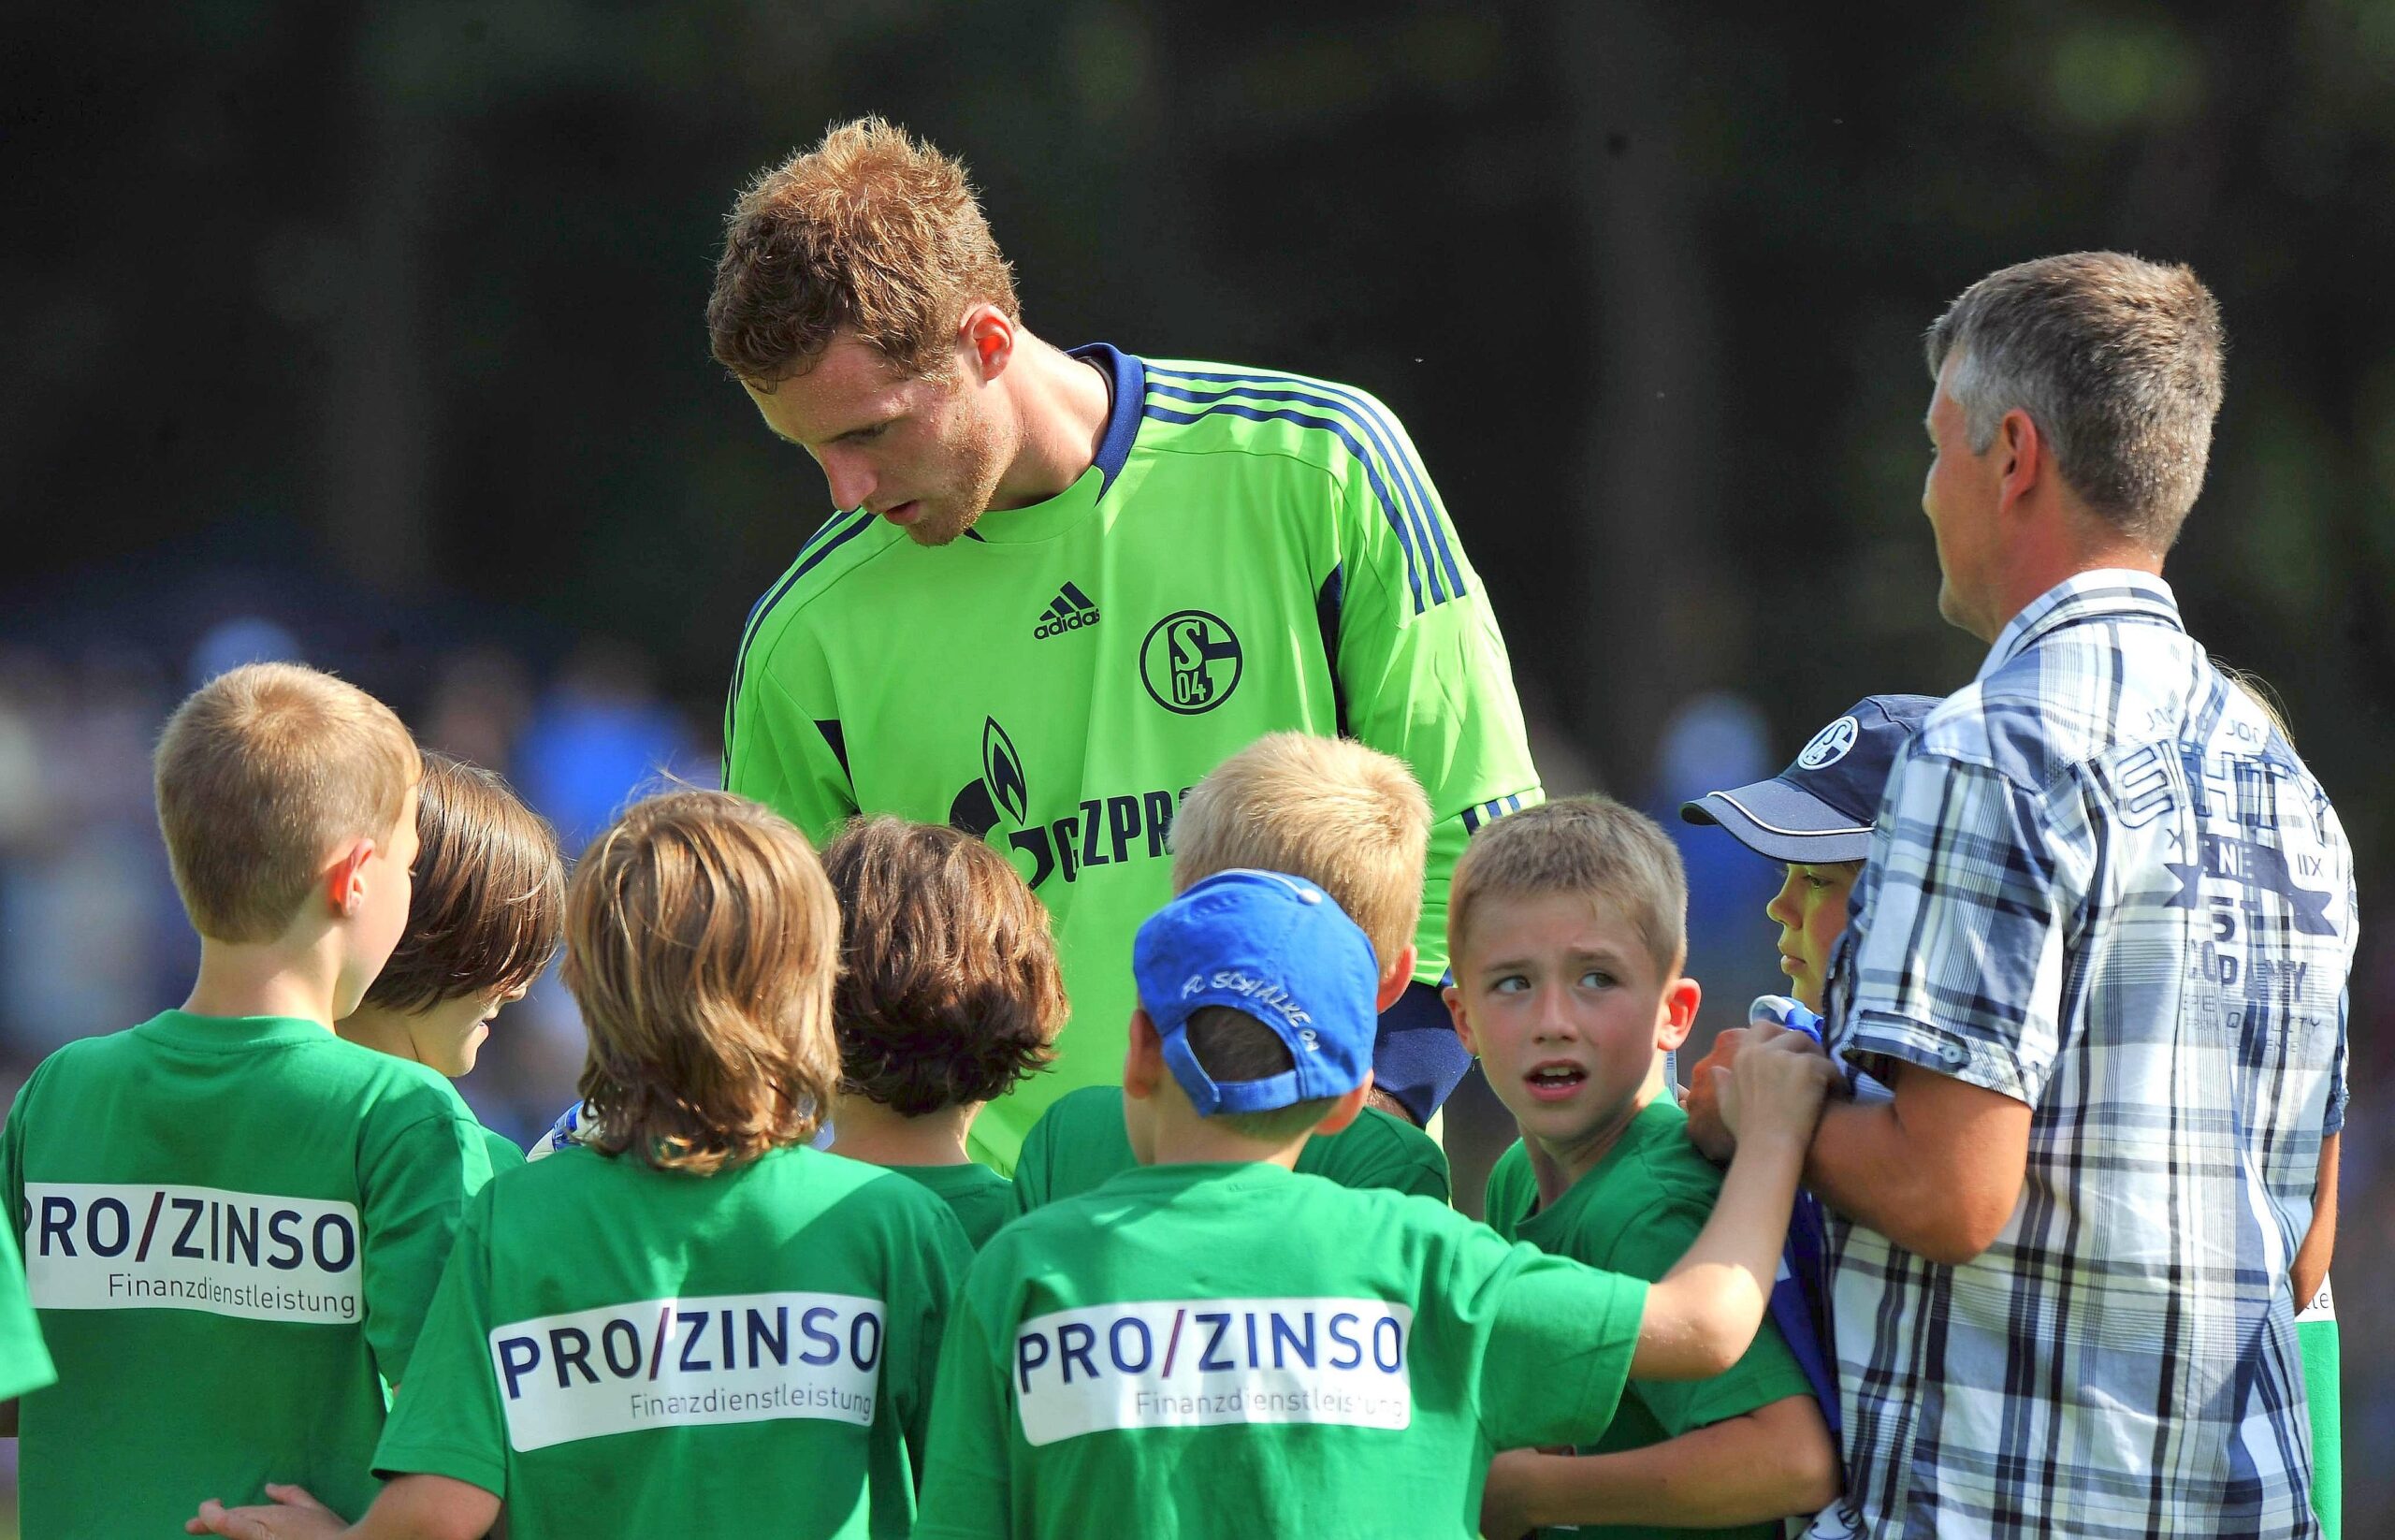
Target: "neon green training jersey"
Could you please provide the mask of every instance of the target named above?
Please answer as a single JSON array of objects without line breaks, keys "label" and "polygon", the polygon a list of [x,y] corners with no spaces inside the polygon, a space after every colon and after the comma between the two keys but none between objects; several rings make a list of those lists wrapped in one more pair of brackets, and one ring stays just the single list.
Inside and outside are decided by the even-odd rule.
[{"label": "neon green training jersey", "polygon": [[860,809],[963,826],[1009,854],[1052,912],[1073,1011],[1054,1068],[985,1111],[971,1134],[975,1155],[1009,1170],[1023,1134],[1050,1102],[1076,1087],[1117,1081],[1133,1005],[1129,946],[1137,925],[1169,897],[1168,824],[1183,792],[1227,756],[1275,730],[1351,736],[1407,762],[1425,787],[1434,816],[1415,979],[1430,983],[1444,974],[1447,879],[1471,830],[1541,796],[1502,637],[1483,589],[1405,433],[1383,406],[1353,387],[1227,365],[1144,360],[1099,344],[1075,354],[1108,375],[1113,406],[1096,462],[1071,487],[1039,505],[988,514],[962,539],[927,548],[865,510],[837,516],[820,529],[749,617],[726,712],[726,786],[777,808],[819,842]]}]

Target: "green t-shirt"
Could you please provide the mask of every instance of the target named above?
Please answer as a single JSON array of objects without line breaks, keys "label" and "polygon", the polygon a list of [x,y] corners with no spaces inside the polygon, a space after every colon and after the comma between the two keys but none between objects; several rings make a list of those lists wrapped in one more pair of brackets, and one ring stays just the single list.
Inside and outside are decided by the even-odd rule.
[{"label": "green t-shirt", "polygon": [[1358,1192],[1269,1165],[1162,1165],[1125,1171],[1095,1192],[1039,1209],[1002,1230],[974,1262],[943,1350],[918,1540],[1141,1535],[1160,1540],[1296,1535],[1473,1536],[1488,1462],[1494,1449],[1589,1437],[1611,1417],[1636,1345],[1647,1286],[1507,1243],[1441,1204],[1385,1191]]},{"label": "green t-shirt", "polygon": [[[1093,1190],[1137,1164],[1125,1125],[1121,1088],[1098,1086],[1074,1091],[1053,1103],[1025,1137],[1014,1172],[1012,1190],[1021,1213]],[[1312,1137],[1302,1149],[1295,1170],[1355,1189],[1377,1188],[1428,1197],[1445,1204],[1451,1197],[1449,1169],[1444,1150],[1427,1133],[1377,1108],[1368,1108],[1348,1128],[1336,1135]]]},{"label": "green t-shirt", "polygon": [[1096,462],[1074,485],[1045,503],[986,514],[965,538],[929,548],[867,511],[835,515],[751,611],[727,703],[725,785],[780,810],[819,844],[857,810],[968,827],[1009,856],[1050,909],[1073,1010],[1054,1068],[994,1103],[975,1123],[972,1152],[1004,1172],[1038,1112],[1070,1089],[1117,1079],[1135,995],[1127,962],[1135,927],[1170,897],[1168,829],[1183,792],[1232,753],[1274,730],[1351,736],[1407,762],[1424,785],[1433,814],[1416,980],[1442,977],[1449,874],[1473,826],[1541,796],[1502,640],[1485,592],[1407,436],[1386,408],[1356,388],[1270,371],[1136,357],[1099,346],[1081,355],[1108,374],[1113,406]]},{"label": "green t-shirt", "polygon": [[5,1228],[0,1228],[0,1400],[7,1400],[52,1384],[57,1376],[40,1332],[38,1322],[26,1297],[24,1273],[17,1245]]},{"label": "green t-shirt", "polygon": [[528,1162],[523,1150],[512,1140],[485,1126],[482,1131],[490,1168],[493,1174],[521,1167]]},{"label": "green t-shirt", "polygon": [[[1686,1114],[1669,1099],[1658,1099],[1638,1112],[1615,1146],[1549,1208],[1542,1210],[1527,1151],[1518,1140],[1501,1156],[1488,1180],[1486,1214],[1498,1234],[1612,1271],[1658,1282],[1681,1259],[1705,1226],[1719,1194],[1722,1176],[1686,1139]],[[1740,1362],[1712,1379],[1686,1382],[1633,1380],[1604,1436],[1579,1445],[1579,1453],[1593,1454],[1644,1447],[1789,1397],[1811,1397],[1810,1386],[1775,1326],[1767,1318]],[[1746,1540],[1778,1540],[1782,1526],[1769,1522],[1713,1531],[1595,1525],[1550,1529],[1543,1534],[1600,1534],[1620,1540],[1667,1540],[1668,1536],[1703,1533]]]},{"label": "green t-shirt", "polygon": [[209,1018],[171,1010],[130,1030],[66,1044],[35,1070],[11,1109],[0,1150],[0,1201],[22,1219],[28,1286],[60,1382],[22,1405],[22,1526],[47,1537],[176,1534],[202,1498],[262,1503],[268,1480],[301,1484],[341,1512],[360,1512],[377,1490],[369,1468],[385,1419],[384,1382],[405,1383],[416,1337],[468,1196],[489,1177],[483,1132],[447,1081],[427,1068],[344,1041],[318,1024],[286,1018]]},{"label": "green t-shirt", "polygon": [[941,1325],[971,1252],[946,1204],[884,1170],[802,1147],[778,1150],[735,1170],[699,1179],[571,1146],[491,1184],[472,1205],[373,1463],[379,1474],[433,1473],[501,1494],[514,1540],[577,1540],[602,1514],[607,1533],[649,1535],[903,1536],[908,1533]]},{"label": "green t-shirt", "polygon": [[1009,1180],[979,1163],[969,1162],[961,1165],[889,1167],[891,1170],[917,1182],[948,1204],[977,1250],[1017,1213],[1017,1199]]}]

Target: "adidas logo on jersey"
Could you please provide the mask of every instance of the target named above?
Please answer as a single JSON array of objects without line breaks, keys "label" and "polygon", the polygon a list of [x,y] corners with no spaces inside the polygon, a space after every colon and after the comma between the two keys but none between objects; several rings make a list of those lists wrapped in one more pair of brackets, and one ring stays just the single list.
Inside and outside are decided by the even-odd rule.
[{"label": "adidas logo on jersey", "polygon": [[1035,632],[1035,639],[1046,639],[1099,623],[1100,610],[1074,583],[1067,581],[1049,605]]}]

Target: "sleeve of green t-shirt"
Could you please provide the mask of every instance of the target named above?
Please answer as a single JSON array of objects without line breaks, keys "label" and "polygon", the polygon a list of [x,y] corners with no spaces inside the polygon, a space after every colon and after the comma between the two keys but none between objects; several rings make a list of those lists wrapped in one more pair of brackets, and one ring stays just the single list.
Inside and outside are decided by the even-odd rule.
[{"label": "sleeve of green t-shirt", "polygon": [[946,1203],[936,1200],[936,1210],[903,1249],[885,1309],[891,1317],[893,1352],[884,1358],[907,1366],[903,1383],[884,1383],[884,1393],[893,1402],[915,1471],[926,1471],[943,1342],[950,1315],[958,1310],[958,1291],[974,1257],[972,1242]]},{"label": "sleeve of green t-shirt", "polygon": [[411,1118],[384,1138],[371,1127],[360,1159],[366,1335],[381,1376],[394,1386],[403,1384],[417,1334],[453,1244],[466,1200],[488,1182],[491,1169],[484,1131],[451,1091],[454,1108]]},{"label": "sleeve of green t-shirt", "polygon": [[431,1474],[467,1482],[504,1499],[508,1439],[489,1349],[488,1232],[493,1196],[486,1190],[472,1202],[419,1334],[407,1379],[399,1387],[374,1457],[374,1474],[385,1480],[404,1474]]},{"label": "sleeve of green t-shirt", "polygon": [[[859,807],[846,763],[839,714],[819,651],[805,635],[783,632],[768,641],[752,640],[743,648],[726,721],[725,788],[774,807],[820,848]],[[795,627],[798,620],[763,616],[760,621]]]},{"label": "sleeve of green t-shirt", "polygon": [[[0,1227],[0,1402],[54,1384],[57,1375],[28,1299],[25,1272],[11,1227]],[[10,1215],[22,1212],[11,1206]]]},{"label": "sleeve of green t-shirt", "polygon": [[1502,1153],[1491,1169],[1484,1191],[1483,1221],[1502,1238],[1510,1242],[1517,1239],[1519,1223],[1531,1213],[1536,1188],[1525,1144],[1518,1140]]},{"label": "sleeve of green t-shirt", "polygon": [[932,1414],[928,1459],[915,1533],[916,1540],[986,1540],[1009,1534],[1011,1507],[1010,1417],[1005,1358],[994,1350],[969,1286],[951,1315],[941,1353]]},{"label": "sleeve of green t-shirt", "polygon": [[1443,1149],[1430,1137],[1381,1110],[1368,1108],[1350,1127],[1339,1134],[1310,1140],[1297,1169],[1357,1190],[1378,1189],[1430,1198],[1444,1205],[1451,1200],[1450,1170]]},{"label": "sleeve of green t-shirt", "polygon": [[[1696,1381],[1633,1380],[1630,1388],[1670,1437],[1750,1412],[1784,1398],[1811,1395],[1809,1383],[1768,1315],[1739,1362],[1717,1376]],[[1685,1255],[1702,1230],[1705,1215],[1662,1197],[1628,1219],[1605,1215],[1609,1234],[1605,1243],[1575,1246],[1575,1254],[1594,1266],[1651,1282],[1660,1281]]]},{"label": "sleeve of green t-shirt", "polygon": [[1490,1444],[1498,1449],[1593,1441],[1613,1419],[1636,1346],[1648,1287],[1645,1282],[1589,1268],[1524,1244],[1508,1245],[1482,1226],[1459,1227],[1446,1270],[1452,1313],[1473,1338],[1480,1422]]},{"label": "sleeve of green t-shirt", "polygon": [[1445,970],[1447,894],[1452,869],[1472,830],[1494,816],[1543,800],[1502,634],[1490,605],[1413,444],[1393,414],[1366,398],[1380,432],[1373,459],[1379,486],[1359,461],[1345,475],[1341,527],[1343,583],[1337,669],[1350,735],[1408,763],[1424,788],[1432,811],[1425,900],[1417,932],[1417,980],[1435,982]]}]

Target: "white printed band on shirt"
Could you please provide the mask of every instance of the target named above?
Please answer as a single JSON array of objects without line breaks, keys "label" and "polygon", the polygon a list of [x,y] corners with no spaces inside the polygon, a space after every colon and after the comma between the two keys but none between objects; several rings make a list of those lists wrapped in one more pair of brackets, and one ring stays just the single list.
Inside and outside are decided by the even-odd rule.
[{"label": "white printed band on shirt", "polygon": [[1413,1311],[1407,1304],[1348,1298],[1274,1298],[1141,1301],[1093,1306],[1033,1317],[1017,1328],[1010,1373],[1024,1437],[1035,1446],[1099,1431],[1250,1423],[1321,1423],[1393,1430],[1409,1427],[1411,1415],[1409,1354]]},{"label": "white printed band on shirt", "polygon": [[819,1418],[869,1427],[874,1419],[886,1317],[882,1300],[838,1294],[785,1291],[643,1300],[523,1320],[497,1327],[489,1334],[492,1361],[513,1449],[522,1452],[576,1440],[666,1426]]},{"label": "white printed band on shirt", "polygon": [[284,1323],[354,1325],[360,1317],[360,1232],[357,1211],[352,1203],[170,1184],[27,1183],[23,1242],[28,1291],[35,1307],[52,1310],[177,1309]]}]

